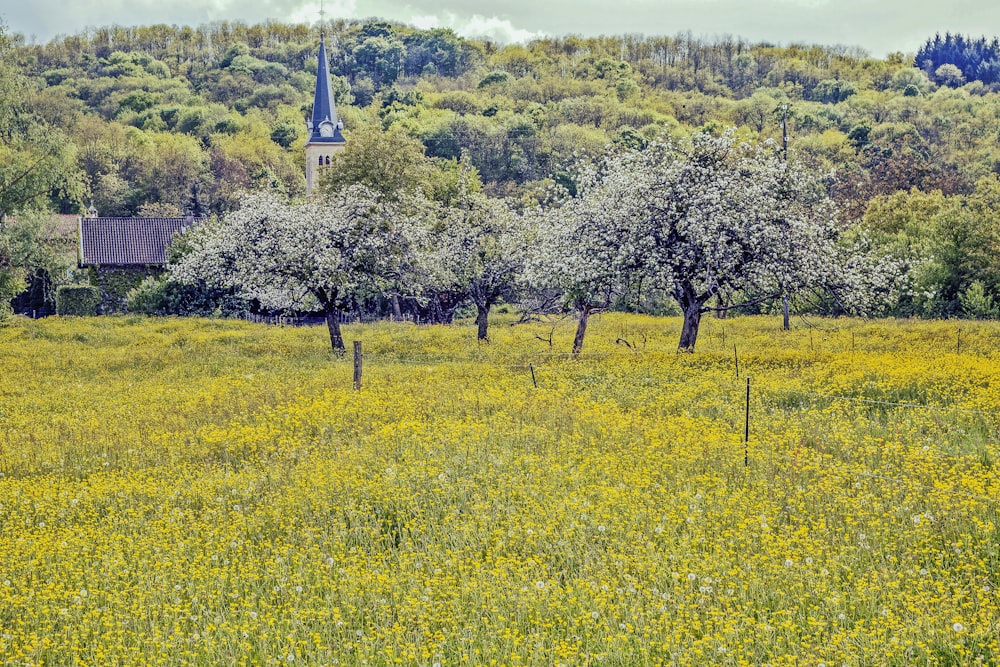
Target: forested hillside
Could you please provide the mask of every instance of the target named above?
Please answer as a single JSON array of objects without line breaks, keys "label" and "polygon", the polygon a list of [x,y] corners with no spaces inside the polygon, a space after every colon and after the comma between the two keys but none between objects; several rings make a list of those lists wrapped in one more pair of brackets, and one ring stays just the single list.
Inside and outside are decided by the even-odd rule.
[{"label": "forested hillside", "polygon": [[[707,40],[684,34],[668,37],[562,37],[509,46],[460,38],[449,30],[421,30],[385,22],[337,22],[325,28],[335,92],[347,135],[363,126],[394,130],[420,141],[428,157],[454,161],[466,152],[489,193],[527,206],[540,200],[553,181],[569,184],[573,160],[599,154],[608,143],[638,147],[665,133],[677,137],[734,126],[742,140],[772,140],[781,149],[783,116],[787,116],[788,158],[830,171],[828,186],[846,222],[862,220],[874,199],[873,237],[907,257],[952,256],[965,263],[963,247],[994,248],[1000,227],[994,207],[981,203],[995,191],[1000,166],[1000,85],[997,81],[997,43],[949,35],[929,39],[915,57],[896,53],[883,60],[843,47],[755,44],[729,37]],[[273,188],[293,197],[303,195],[305,118],[312,102],[319,30],[305,25],[219,23],[198,27],[101,27],[41,44],[26,44],[19,35],[1,35],[0,116],[4,156],[0,216],[39,206],[74,214],[92,201],[102,215],[169,214],[181,211],[195,182],[212,212],[231,211],[241,191]],[[989,288],[1000,282],[1000,272],[986,256],[955,278],[949,304],[976,279]],[[936,196],[941,205],[907,224],[886,222],[886,198],[903,210],[918,210]],[[954,227],[951,212],[966,211],[971,200],[980,212],[963,238],[941,236]],[[913,303],[913,311],[943,314],[956,307]]]},{"label": "forested hillside", "polygon": [[[735,38],[706,41],[689,36],[654,37],[561,38],[509,46],[465,40],[446,30],[423,31],[382,22],[361,24],[340,22],[326,29],[336,94],[348,131],[362,123],[398,125],[422,141],[429,156],[455,159],[464,149],[495,193],[529,194],[540,181],[558,173],[575,154],[593,153],[610,141],[641,144],[665,130],[678,133],[733,124],[749,136],[781,139],[781,104],[788,104],[790,155],[837,169],[837,195],[857,214],[871,197],[913,187],[950,194],[972,190],[977,179],[1000,169],[997,145],[1000,103],[989,57],[968,73],[941,71],[945,40],[927,43],[916,62],[898,54],[881,61],[844,48],[750,44]],[[220,24],[198,27],[101,28],[38,45],[21,45],[5,51],[5,59],[27,78],[29,95],[20,111],[69,140],[76,150],[65,158],[81,171],[82,190],[65,192],[55,203],[69,213],[91,196],[102,214],[131,214],[146,206],[180,206],[192,181],[201,181],[214,209],[227,209],[239,189],[276,186],[294,195],[304,188],[301,148],[314,79],[318,32],[308,26]]]}]

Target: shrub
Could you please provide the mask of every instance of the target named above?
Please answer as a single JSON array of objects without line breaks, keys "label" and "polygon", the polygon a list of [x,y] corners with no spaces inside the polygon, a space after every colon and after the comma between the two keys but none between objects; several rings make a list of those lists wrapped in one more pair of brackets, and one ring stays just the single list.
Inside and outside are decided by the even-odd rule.
[{"label": "shrub", "polygon": [[995,302],[992,295],[988,293],[982,281],[976,280],[969,287],[959,295],[962,312],[965,317],[972,319],[997,319],[1000,314],[1000,308]]},{"label": "shrub", "polygon": [[161,278],[150,276],[127,294],[126,307],[127,312],[155,316],[167,316],[172,315],[214,317],[235,317],[249,308],[248,304],[229,290],[212,288],[203,284],[195,285],[188,285]]},{"label": "shrub", "polygon": [[481,89],[488,86],[498,84],[505,84],[510,82],[513,77],[508,72],[500,70],[496,70],[484,76],[479,82],[477,87]]},{"label": "shrub", "polygon": [[56,292],[56,311],[59,316],[95,316],[101,301],[101,292],[97,287],[89,286],[60,286]]}]

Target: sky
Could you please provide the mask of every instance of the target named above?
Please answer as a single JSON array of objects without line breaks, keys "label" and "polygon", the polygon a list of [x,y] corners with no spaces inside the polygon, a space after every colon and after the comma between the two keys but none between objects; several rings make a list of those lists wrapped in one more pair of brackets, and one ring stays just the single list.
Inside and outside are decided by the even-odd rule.
[{"label": "sky", "polygon": [[[745,0],[463,0],[324,0],[326,15],[333,18],[387,18],[423,28],[447,27],[466,37],[488,38],[502,42],[521,42],[544,36],[620,34],[670,35],[690,31],[700,38],[728,35],[780,44],[803,43],[860,47],[878,58],[895,51],[913,54],[929,36],[947,31],[975,35],[1000,36],[1000,3],[996,0]],[[45,42],[56,36],[75,33],[88,26],[166,24],[193,25],[225,20],[252,23],[268,20],[315,23],[319,16],[319,0],[0,0],[0,18],[10,32],[21,33],[30,41]]]}]

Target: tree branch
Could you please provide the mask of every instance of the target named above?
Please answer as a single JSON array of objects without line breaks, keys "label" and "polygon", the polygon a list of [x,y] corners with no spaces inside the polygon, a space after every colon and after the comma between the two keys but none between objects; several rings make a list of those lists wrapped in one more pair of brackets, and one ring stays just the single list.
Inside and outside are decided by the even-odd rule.
[{"label": "tree branch", "polygon": [[770,300],[777,298],[782,294],[778,292],[755,299],[736,304],[725,306],[708,307],[700,309],[700,313],[713,312],[725,312],[733,309],[755,305]]}]

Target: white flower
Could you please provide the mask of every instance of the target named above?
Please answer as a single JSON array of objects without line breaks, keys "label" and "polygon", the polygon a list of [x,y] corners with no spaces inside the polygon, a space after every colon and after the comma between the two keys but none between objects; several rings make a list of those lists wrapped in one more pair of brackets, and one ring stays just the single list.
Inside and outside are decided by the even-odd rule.
[{"label": "white flower", "polygon": [[965,629],[965,628],[963,624],[959,622],[955,622],[952,626],[952,630],[957,633],[962,633]]}]

